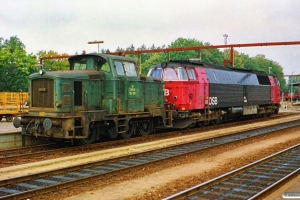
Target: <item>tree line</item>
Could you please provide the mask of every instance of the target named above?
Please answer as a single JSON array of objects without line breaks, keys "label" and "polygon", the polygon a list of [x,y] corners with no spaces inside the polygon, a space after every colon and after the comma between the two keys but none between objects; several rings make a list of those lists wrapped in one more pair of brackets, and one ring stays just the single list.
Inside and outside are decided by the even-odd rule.
[{"label": "tree line", "polygon": [[[28,75],[36,72],[40,69],[39,62],[39,58],[44,57],[66,55],[66,53],[60,53],[53,51],[40,51],[35,54],[28,54],[25,49],[25,46],[17,36],[13,36],[8,39],[0,38],[0,74],[1,78],[0,87],[0,91],[11,92],[28,91]],[[224,58],[229,59],[229,50],[209,49],[205,49],[198,52],[194,51],[170,52],[169,55],[165,53],[149,53],[140,55],[140,67],[142,75],[147,75],[149,68],[153,65],[170,60],[187,60],[191,58],[197,58],[200,56],[202,62],[213,64],[218,64],[223,65]],[[283,76],[283,69],[281,65],[275,61],[267,59],[264,55],[259,54],[253,58],[246,54],[234,51],[234,67],[237,67],[261,71],[268,73],[271,68],[271,74],[276,75],[281,85],[281,91],[288,91],[288,87]],[[182,47],[205,46],[211,45],[211,43],[199,41],[195,39],[178,38],[169,45],[165,45],[156,47],[154,44],[148,48],[144,44],[140,47],[136,48],[132,45],[126,48],[122,48],[118,47],[115,51],[119,52],[137,50],[155,49],[176,48]],[[65,70],[69,70],[69,64],[67,59],[54,59],[50,60],[44,60],[43,67],[46,71]],[[108,49],[101,49],[102,54],[112,52]],[[138,60],[138,55],[125,55],[135,59]],[[294,77],[294,83],[296,81]]]}]

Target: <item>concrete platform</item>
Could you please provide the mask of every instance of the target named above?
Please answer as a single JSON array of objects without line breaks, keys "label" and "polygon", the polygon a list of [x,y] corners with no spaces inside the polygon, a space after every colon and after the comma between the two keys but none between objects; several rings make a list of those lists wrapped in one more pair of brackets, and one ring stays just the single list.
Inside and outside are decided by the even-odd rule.
[{"label": "concrete platform", "polygon": [[21,135],[21,128],[16,128],[14,127],[12,122],[6,122],[5,118],[0,121],[0,149],[5,149],[16,148],[24,146],[30,146],[34,145],[43,144],[47,143],[47,141],[32,137],[26,136]]},{"label": "concrete platform", "polygon": [[3,118],[0,122],[0,134],[7,133],[20,132],[21,130],[21,128],[16,128],[14,127],[12,122],[6,122],[5,118],[4,120]]}]

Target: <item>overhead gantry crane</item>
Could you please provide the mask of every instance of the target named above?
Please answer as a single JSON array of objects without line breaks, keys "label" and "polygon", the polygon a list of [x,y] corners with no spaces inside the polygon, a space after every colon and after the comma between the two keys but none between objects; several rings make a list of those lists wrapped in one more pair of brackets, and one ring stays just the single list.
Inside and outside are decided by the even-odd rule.
[{"label": "overhead gantry crane", "polygon": [[[269,46],[285,46],[296,45],[300,45],[300,41],[292,41],[288,42],[273,42],[255,43],[235,44],[216,45],[204,46],[184,47],[176,48],[172,48],[158,49],[129,51],[115,52],[111,52],[108,54],[116,55],[120,55],[124,56],[128,54],[133,54],[138,55],[138,62],[139,72],[140,70],[140,54],[161,52],[166,53],[180,51],[197,51],[199,56],[200,56],[200,51],[204,49],[212,49],[229,48],[230,50],[230,58],[223,61],[224,66],[227,66],[227,64],[230,64],[230,66],[233,66],[234,52],[234,48],[250,47]],[[44,57],[40,58],[40,66],[42,66],[43,60],[50,59],[68,58],[72,55],[67,55],[69,56],[62,56]]]}]

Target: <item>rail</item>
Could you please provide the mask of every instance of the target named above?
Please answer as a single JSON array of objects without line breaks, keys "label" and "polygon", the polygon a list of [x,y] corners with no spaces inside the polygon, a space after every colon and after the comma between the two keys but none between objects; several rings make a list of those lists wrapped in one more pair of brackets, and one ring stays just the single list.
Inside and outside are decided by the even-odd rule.
[{"label": "rail", "polygon": [[208,181],[163,199],[166,200],[174,200],[183,199],[187,200],[191,199],[251,199],[262,198],[275,187],[296,176],[300,170],[300,143],[291,147],[259,160],[255,162],[242,167]]},{"label": "rail", "polygon": [[261,129],[259,131],[255,130],[232,134],[231,135],[199,141],[197,141],[165,147],[161,149],[156,149],[139,153],[113,158],[65,168],[61,169],[18,177],[2,180],[0,182],[0,199],[11,198],[30,198],[34,196],[59,190],[61,188],[67,188],[72,187],[78,184],[85,184],[90,181],[101,179],[110,176],[125,172],[142,168],[148,165],[155,164],[164,160],[200,151],[204,149],[226,144],[272,132],[300,125],[300,120]]}]

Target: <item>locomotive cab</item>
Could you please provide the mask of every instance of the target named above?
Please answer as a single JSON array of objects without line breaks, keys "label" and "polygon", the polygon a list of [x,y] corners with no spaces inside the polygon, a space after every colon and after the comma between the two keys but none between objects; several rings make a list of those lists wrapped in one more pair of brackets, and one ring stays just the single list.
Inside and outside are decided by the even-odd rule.
[{"label": "locomotive cab", "polygon": [[184,118],[189,115],[189,111],[193,109],[199,103],[195,95],[195,85],[198,83],[194,68],[183,68],[180,64],[170,63],[167,67],[161,68],[163,67],[154,67],[149,71],[148,76],[152,76],[156,78],[162,78],[165,82],[164,94],[165,100],[165,109],[174,109],[178,111],[178,116],[176,116],[180,118]]},{"label": "locomotive cab", "polygon": [[165,106],[166,110],[173,110],[173,118],[178,120],[173,122],[177,127],[181,127],[193,125],[193,119],[201,117],[199,112],[193,112],[196,110],[203,109],[208,106],[207,97],[208,99],[208,90],[207,79],[205,74],[201,73],[202,71],[197,72],[195,67],[183,61],[172,62],[164,63],[151,67],[147,75],[158,78],[162,78],[165,82],[164,94],[165,102]]}]

